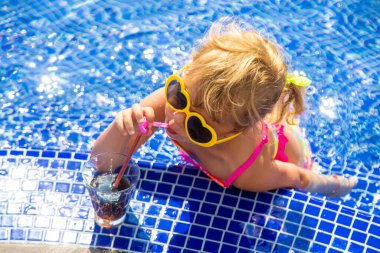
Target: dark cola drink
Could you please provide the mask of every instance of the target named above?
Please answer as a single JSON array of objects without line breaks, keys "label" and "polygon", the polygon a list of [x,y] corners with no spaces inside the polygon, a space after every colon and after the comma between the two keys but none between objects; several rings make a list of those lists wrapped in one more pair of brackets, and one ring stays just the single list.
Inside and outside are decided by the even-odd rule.
[{"label": "dark cola drink", "polygon": [[116,190],[113,186],[113,184],[116,178],[117,174],[102,174],[92,179],[90,184],[92,187],[88,189],[90,194],[91,199],[94,209],[97,223],[104,227],[112,227],[117,225],[123,222],[125,218],[126,213],[128,204],[131,196],[131,184],[126,178],[122,178]]}]

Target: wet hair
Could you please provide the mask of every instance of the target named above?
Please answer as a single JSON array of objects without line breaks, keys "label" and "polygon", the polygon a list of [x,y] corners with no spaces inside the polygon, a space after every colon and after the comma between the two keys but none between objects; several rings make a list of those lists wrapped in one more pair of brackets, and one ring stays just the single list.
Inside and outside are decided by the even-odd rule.
[{"label": "wet hair", "polygon": [[235,130],[241,130],[256,126],[256,123],[266,117],[272,123],[282,122],[284,119],[293,124],[293,118],[304,111],[303,92],[301,88],[291,85],[285,87],[285,78],[287,71],[287,67],[277,47],[253,29],[242,25],[233,20],[222,19],[213,24],[193,55],[191,64],[186,70],[186,75],[198,85],[192,106],[202,108],[214,121],[221,122],[226,117],[233,122]]}]

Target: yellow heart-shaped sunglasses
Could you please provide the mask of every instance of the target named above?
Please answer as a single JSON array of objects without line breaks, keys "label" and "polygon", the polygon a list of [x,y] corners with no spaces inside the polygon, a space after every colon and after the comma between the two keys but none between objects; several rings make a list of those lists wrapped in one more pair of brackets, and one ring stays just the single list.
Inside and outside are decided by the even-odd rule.
[{"label": "yellow heart-shaped sunglasses", "polygon": [[191,105],[190,101],[190,97],[188,93],[185,88],[184,81],[179,75],[187,66],[186,66],[181,69],[172,75],[167,78],[165,86],[165,93],[166,101],[168,104],[174,111],[186,114],[185,127],[187,135],[192,142],[200,146],[205,147],[210,147],[221,143],[226,142],[240,135],[241,131],[228,137],[220,139],[218,139],[217,134],[213,127],[209,126],[201,114],[195,112],[191,112],[189,109]]}]

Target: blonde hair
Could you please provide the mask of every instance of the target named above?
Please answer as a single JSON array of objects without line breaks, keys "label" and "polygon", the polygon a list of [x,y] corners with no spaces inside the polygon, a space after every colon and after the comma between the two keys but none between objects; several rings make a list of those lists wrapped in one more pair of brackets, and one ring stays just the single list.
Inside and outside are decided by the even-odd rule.
[{"label": "blonde hair", "polygon": [[235,123],[234,129],[240,130],[255,126],[257,122],[270,114],[269,118],[272,123],[280,122],[285,119],[292,124],[294,117],[302,113],[304,109],[302,91],[299,87],[292,85],[285,89],[285,78],[287,71],[287,67],[277,47],[253,29],[246,29],[236,22],[228,20],[222,20],[213,24],[198,49],[193,55],[193,59],[186,72],[191,79],[198,84],[198,89],[192,104],[196,107],[203,108],[210,117],[218,123],[223,117],[230,116]]}]

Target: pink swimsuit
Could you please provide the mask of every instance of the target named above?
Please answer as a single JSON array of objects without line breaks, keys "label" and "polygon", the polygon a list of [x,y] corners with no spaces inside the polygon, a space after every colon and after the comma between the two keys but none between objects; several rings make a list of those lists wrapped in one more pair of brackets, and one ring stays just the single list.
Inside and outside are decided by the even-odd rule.
[{"label": "pink swimsuit", "polygon": [[[263,123],[263,129],[261,137],[261,140],[249,158],[238,168],[224,181],[216,177],[206,170],[200,166],[200,164],[193,159],[183,149],[178,143],[174,141],[174,142],[180,149],[180,153],[186,161],[199,168],[214,181],[223,187],[227,188],[255,161],[260,152],[262,148],[268,141],[268,125],[265,123]],[[274,140],[275,151],[273,157],[274,160],[280,160],[278,161],[288,162],[288,158],[284,152],[286,144],[288,140],[284,133],[284,125],[270,125],[273,134]],[[294,126],[299,138],[299,139],[304,146],[305,154],[305,162],[304,167],[311,170],[312,161],[311,156],[311,152],[309,144],[305,138],[302,135],[298,126]]]}]

